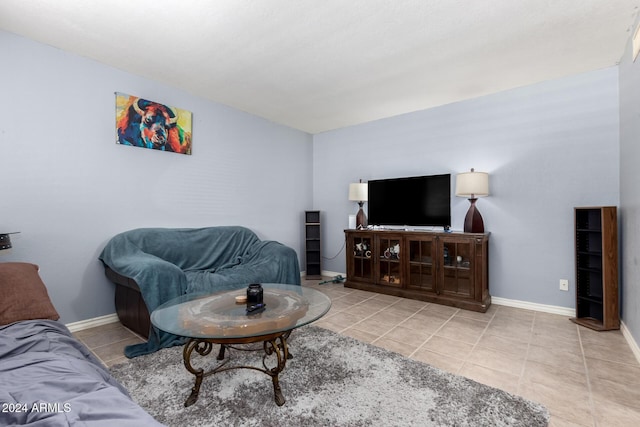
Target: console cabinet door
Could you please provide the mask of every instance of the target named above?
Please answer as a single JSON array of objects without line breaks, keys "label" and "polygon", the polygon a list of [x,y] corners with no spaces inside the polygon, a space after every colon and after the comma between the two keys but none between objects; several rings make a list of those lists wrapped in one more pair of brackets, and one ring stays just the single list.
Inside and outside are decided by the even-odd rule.
[{"label": "console cabinet door", "polygon": [[348,253],[354,256],[347,256],[347,276],[350,280],[368,283],[372,282],[374,278],[373,238],[372,234],[366,233],[348,233],[346,245]]},{"label": "console cabinet door", "polygon": [[440,277],[438,293],[449,296],[468,298],[475,298],[474,275],[475,247],[475,240],[466,238],[451,237],[439,237],[438,252],[442,266],[440,270]]},{"label": "console cabinet door", "polygon": [[427,235],[423,237],[413,237],[407,238],[406,244],[407,248],[408,266],[406,286],[409,289],[432,293],[436,293],[436,267],[437,255],[436,242],[437,238],[433,236]]},{"label": "console cabinet door", "polygon": [[403,287],[401,262],[401,258],[405,256],[402,241],[402,235],[390,234],[381,234],[376,237],[375,254],[378,267],[376,270],[376,283],[387,286]]}]

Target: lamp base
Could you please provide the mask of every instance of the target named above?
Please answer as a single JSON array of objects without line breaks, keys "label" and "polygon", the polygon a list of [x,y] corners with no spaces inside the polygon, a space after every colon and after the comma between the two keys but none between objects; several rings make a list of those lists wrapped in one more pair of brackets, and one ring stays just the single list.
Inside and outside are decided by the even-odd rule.
[{"label": "lamp base", "polygon": [[367,226],[367,218],[362,207],[364,203],[362,202],[358,202],[360,208],[356,216],[356,228],[359,229],[366,228]]},{"label": "lamp base", "polygon": [[468,199],[471,205],[466,215],[464,223],[464,232],[475,233],[484,233],[484,225],[482,217],[476,207],[477,198]]}]

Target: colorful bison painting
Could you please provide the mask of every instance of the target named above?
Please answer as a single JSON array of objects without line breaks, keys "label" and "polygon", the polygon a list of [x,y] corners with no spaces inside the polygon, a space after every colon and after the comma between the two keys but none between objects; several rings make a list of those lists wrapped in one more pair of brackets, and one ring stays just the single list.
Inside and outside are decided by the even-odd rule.
[{"label": "colorful bison painting", "polygon": [[116,117],[117,135],[116,142],[119,144],[191,155],[192,121],[191,112],[129,95],[116,92]]}]

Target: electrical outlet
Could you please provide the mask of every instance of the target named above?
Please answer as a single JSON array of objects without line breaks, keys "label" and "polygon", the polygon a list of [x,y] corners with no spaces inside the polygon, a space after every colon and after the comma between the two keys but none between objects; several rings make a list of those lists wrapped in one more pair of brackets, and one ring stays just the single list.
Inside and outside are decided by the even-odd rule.
[{"label": "electrical outlet", "polygon": [[559,284],[559,289],[563,291],[568,291],[569,289],[569,281],[566,279],[560,279]]}]

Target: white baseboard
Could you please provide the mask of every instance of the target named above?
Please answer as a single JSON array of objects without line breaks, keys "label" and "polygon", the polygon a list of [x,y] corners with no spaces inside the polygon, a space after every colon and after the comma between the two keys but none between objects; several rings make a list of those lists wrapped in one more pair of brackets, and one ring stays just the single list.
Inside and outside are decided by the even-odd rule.
[{"label": "white baseboard", "polygon": [[75,332],[90,328],[104,325],[118,322],[119,321],[118,317],[116,313],[110,314],[94,318],[76,322],[73,322],[65,325],[71,332]]},{"label": "white baseboard", "polygon": [[322,276],[334,277],[340,275],[344,277],[346,277],[346,273],[342,273],[331,271],[324,270],[321,272]]},{"label": "white baseboard", "polygon": [[629,330],[624,322],[621,322],[621,331],[637,360],[640,364],[640,348],[637,343],[634,339]]},{"label": "white baseboard", "polygon": [[[321,272],[321,276],[334,277],[340,275],[341,275],[346,278],[346,274],[344,273],[335,272],[331,271],[323,270]],[[301,278],[304,279],[306,278],[306,271],[301,271]]]},{"label": "white baseboard", "polygon": [[571,308],[541,304],[503,298],[491,296],[491,300],[492,304],[520,308],[535,311],[568,316],[575,317],[575,309]]}]

